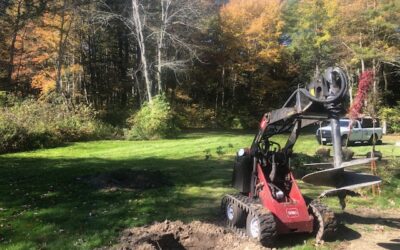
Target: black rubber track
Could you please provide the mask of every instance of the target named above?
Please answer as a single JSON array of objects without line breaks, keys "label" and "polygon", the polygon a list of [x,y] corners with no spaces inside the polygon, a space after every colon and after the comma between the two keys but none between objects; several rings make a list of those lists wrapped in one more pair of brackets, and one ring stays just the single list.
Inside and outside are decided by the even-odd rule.
[{"label": "black rubber track", "polygon": [[[241,194],[235,194],[233,195],[225,195],[222,200],[221,207],[225,217],[225,209],[227,204],[231,202],[241,208],[247,216],[258,216],[260,223],[260,237],[257,239],[252,238],[250,239],[256,240],[262,244],[268,246],[272,244],[277,234],[276,228],[276,224],[274,216],[258,202],[248,197]],[[245,228],[239,228],[227,222],[227,224],[230,228],[238,234],[242,236],[249,237],[246,232]]]},{"label": "black rubber track", "polygon": [[[275,219],[272,213],[268,212],[263,212],[259,213],[258,211],[255,211],[257,217],[259,221],[260,230],[260,234],[258,238],[255,240],[258,240],[262,245],[267,246],[272,246],[276,237],[277,234],[276,229],[276,224]],[[250,238],[250,233],[247,233]],[[251,218],[251,215],[249,215],[249,218]]]},{"label": "black rubber track", "polygon": [[329,209],[326,205],[322,204],[319,200],[313,200],[309,205],[309,211],[314,217],[314,232],[316,235],[316,242],[319,243],[325,240],[333,239],[336,233],[337,229],[337,221],[333,211]]},{"label": "black rubber track", "polygon": [[233,209],[233,216],[232,220],[229,220],[227,214],[225,214],[226,219],[227,223],[231,228],[231,226],[240,227],[244,227],[246,222],[246,218],[247,214],[236,204],[232,202],[233,203],[227,203],[225,206],[225,213],[227,213],[227,206],[231,204]]}]

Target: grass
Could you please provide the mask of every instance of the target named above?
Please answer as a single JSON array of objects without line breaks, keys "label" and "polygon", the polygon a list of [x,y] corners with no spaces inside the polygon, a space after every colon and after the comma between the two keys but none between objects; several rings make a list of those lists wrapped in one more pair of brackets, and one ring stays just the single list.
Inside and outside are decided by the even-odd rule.
[{"label": "grass", "polygon": [[[189,221],[196,219],[204,221],[213,220],[218,217],[220,199],[222,195],[233,191],[230,187],[232,159],[237,148],[249,146],[253,138],[253,134],[237,132],[198,132],[184,134],[179,139],[154,141],[100,141],[70,144],[63,147],[21,153],[0,155],[0,249],[89,249],[113,243],[122,229],[167,219]],[[168,175],[174,186],[140,191],[118,190],[114,192],[104,192],[80,180],[82,176],[98,173],[106,173],[119,168],[159,170]],[[392,178],[388,175],[382,199],[354,200],[354,204],[376,204],[384,206],[390,203],[387,199],[386,188],[399,196],[399,175]],[[296,152],[312,155],[318,146],[313,135],[301,136],[295,147]],[[382,151],[385,157],[400,157],[400,148],[393,147],[393,141],[389,141],[385,144],[377,147]],[[320,190],[303,184],[304,192],[316,196]],[[357,155],[365,154],[371,148],[359,146],[353,148]],[[277,141],[284,142],[286,136],[277,136]],[[397,198],[392,198],[396,208],[400,202]],[[298,249],[308,249],[309,247],[300,243]]]}]

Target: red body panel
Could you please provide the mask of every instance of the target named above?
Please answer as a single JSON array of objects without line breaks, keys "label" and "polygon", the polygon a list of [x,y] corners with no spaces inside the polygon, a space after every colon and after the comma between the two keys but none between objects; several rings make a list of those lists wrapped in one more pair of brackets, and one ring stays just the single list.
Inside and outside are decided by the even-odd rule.
[{"label": "red body panel", "polygon": [[270,211],[275,215],[277,226],[277,230],[279,234],[282,234],[294,232],[313,232],[313,216],[310,215],[308,211],[307,206],[303,197],[291,172],[290,175],[289,173],[292,182],[292,186],[288,198],[282,201],[278,201],[272,197],[271,191],[268,185],[261,166],[258,163],[257,168],[259,183],[261,187],[259,194],[260,199],[264,207]]}]

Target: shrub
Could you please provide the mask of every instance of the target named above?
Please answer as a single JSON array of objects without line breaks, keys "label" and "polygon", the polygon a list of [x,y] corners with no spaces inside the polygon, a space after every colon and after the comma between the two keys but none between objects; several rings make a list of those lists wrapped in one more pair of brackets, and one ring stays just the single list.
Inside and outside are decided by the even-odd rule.
[{"label": "shrub", "polygon": [[127,107],[114,105],[106,108],[107,109],[100,110],[98,113],[98,118],[102,121],[115,127],[126,127],[126,123],[128,118],[132,116],[134,108],[133,108],[128,104],[129,108]]},{"label": "shrub", "polygon": [[7,96],[6,92],[2,91],[0,91],[0,107],[2,107],[6,106],[7,102]]},{"label": "shrub", "polygon": [[253,129],[258,128],[259,122],[260,117],[254,117],[250,115],[245,111],[239,111],[233,112],[228,109],[220,109],[216,115],[214,108],[208,107],[204,107],[203,105],[193,104],[188,105],[184,103],[175,103],[174,109],[178,112],[179,124],[184,128],[212,128],[235,129]]},{"label": "shrub", "polygon": [[128,123],[131,127],[126,134],[127,139],[145,139],[143,140],[166,138],[175,136],[179,132],[179,128],[176,116],[171,108],[169,103],[163,95],[159,95],[154,97],[152,103],[147,103],[143,104],[142,108],[135,114],[128,118]]},{"label": "shrub", "polygon": [[400,133],[400,104],[398,104],[398,105],[392,108],[386,107],[381,109],[380,112],[380,116],[382,120],[386,120],[388,128],[387,126],[387,128],[389,133]]},{"label": "shrub", "polygon": [[0,153],[25,150],[59,145],[65,142],[103,138],[109,137],[113,131],[111,126],[107,126],[96,119],[94,111],[89,106],[81,104],[75,105],[69,104],[57,97],[52,97],[40,101],[31,99],[15,102],[11,105],[0,107]]},{"label": "shrub", "polygon": [[304,164],[321,162],[322,158],[318,155],[310,156],[306,154],[300,153],[294,153],[291,158],[290,163],[290,165],[296,178],[301,178],[305,175],[311,172],[315,171],[315,169],[311,167],[304,166]]}]

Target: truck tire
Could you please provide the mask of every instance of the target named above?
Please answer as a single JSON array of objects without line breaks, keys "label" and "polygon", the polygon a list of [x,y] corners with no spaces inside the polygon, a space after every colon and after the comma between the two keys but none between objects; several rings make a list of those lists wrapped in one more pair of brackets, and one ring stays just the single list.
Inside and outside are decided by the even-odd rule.
[{"label": "truck tire", "polygon": [[321,145],[325,145],[328,143],[325,141],[321,141],[321,138],[318,138],[317,140],[320,146]]},{"label": "truck tire", "polygon": [[368,144],[373,145],[373,144],[377,145],[378,143],[378,136],[377,134],[373,134],[372,136],[371,134],[370,140],[369,138]]},{"label": "truck tire", "polygon": [[350,141],[347,141],[348,136],[347,135],[343,135],[341,138],[342,140],[341,145],[342,143],[342,146],[350,145]]}]

